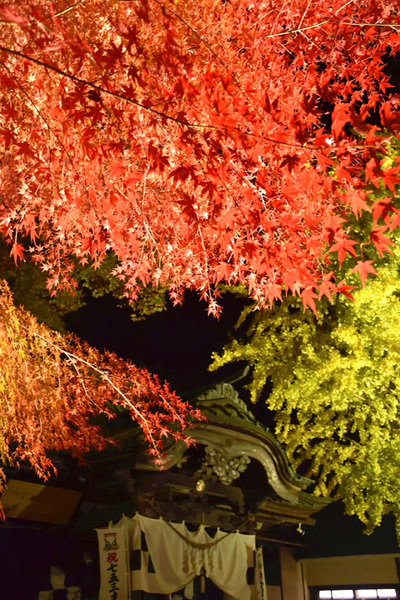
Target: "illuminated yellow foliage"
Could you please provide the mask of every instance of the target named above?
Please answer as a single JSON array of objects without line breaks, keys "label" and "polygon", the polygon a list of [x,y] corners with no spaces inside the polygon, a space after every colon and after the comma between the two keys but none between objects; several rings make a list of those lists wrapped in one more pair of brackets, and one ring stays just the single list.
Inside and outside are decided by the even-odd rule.
[{"label": "illuminated yellow foliage", "polygon": [[379,277],[368,280],[366,287],[354,293],[355,301],[339,297],[333,306],[320,303],[318,322],[310,311],[303,313],[299,300],[291,298],[271,310],[251,313],[251,322],[246,342],[236,339],[229,344],[221,357],[214,356],[213,369],[232,361],[246,360],[254,369],[250,389],[253,402],[261,397],[267,380],[272,381],[272,391],[266,401],[269,409],[276,411],[276,435],[284,443],[290,459],[297,468],[303,463],[308,464],[308,474],[317,479],[316,493],[343,499],[349,514],[357,514],[370,531],[379,523],[383,514],[393,511],[399,515],[400,489],[400,445],[399,424],[400,388],[400,249],[396,247],[393,255],[379,271]]}]

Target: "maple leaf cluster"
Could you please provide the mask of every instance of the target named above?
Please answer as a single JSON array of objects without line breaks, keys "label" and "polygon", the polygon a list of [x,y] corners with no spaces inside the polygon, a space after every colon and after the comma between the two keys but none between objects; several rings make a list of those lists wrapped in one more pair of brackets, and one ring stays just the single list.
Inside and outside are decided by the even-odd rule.
[{"label": "maple leaf cluster", "polygon": [[[293,0],[284,4],[266,0],[207,0],[176,3],[171,0],[87,0],[68,5],[66,0],[13,0],[0,5],[1,26],[0,39],[0,235],[9,242],[16,261],[29,256],[47,272],[49,290],[73,286],[73,260],[98,264],[112,251],[119,261],[115,272],[125,284],[126,296],[135,301],[140,285],[168,286],[173,301],[180,302],[184,289],[196,289],[209,303],[210,312],[217,312],[216,284],[244,284],[262,308],[268,306],[284,292],[302,296],[304,305],[315,309],[315,297],[347,291],[330,270],[333,254],[342,262],[348,254],[358,258],[361,278],[373,269],[372,265],[362,266],[362,254],[346,218],[372,211],[365,187],[382,179],[389,191],[399,180],[400,162],[385,172],[386,143],[400,132],[399,95],[392,91],[384,60],[400,51],[400,28],[396,0]],[[388,251],[386,232],[398,225],[399,209],[391,202],[382,213],[374,212],[369,243],[382,251]],[[372,125],[371,116],[379,113],[380,126]],[[326,126],[327,112],[331,115],[332,126]]]},{"label": "maple leaf cluster", "polygon": [[0,281],[0,361],[1,367],[0,390],[0,463],[13,465],[24,462],[32,467],[38,475],[46,479],[55,469],[48,455],[49,451],[67,451],[80,460],[88,450],[103,450],[108,442],[96,421],[97,416],[115,417],[119,409],[129,413],[132,418],[141,428],[150,453],[160,462],[163,448],[162,440],[166,436],[192,443],[185,430],[191,419],[201,418],[199,412],[178,398],[166,383],[161,384],[155,376],[110,353],[103,354],[71,335],[63,336],[40,323],[28,312],[15,306],[7,284]]}]

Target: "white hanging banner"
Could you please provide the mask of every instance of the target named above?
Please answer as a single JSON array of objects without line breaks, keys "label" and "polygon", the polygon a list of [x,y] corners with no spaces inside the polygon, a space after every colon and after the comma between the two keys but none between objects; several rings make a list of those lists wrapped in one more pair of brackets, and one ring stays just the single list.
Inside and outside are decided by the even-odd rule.
[{"label": "white hanging banner", "polygon": [[97,529],[99,548],[100,569],[101,581],[99,600],[130,600],[130,594],[129,583],[127,533],[125,527],[120,526],[103,529]]},{"label": "white hanging banner", "polygon": [[123,517],[120,523],[129,533],[131,590],[143,590],[149,593],[172,594],[184,588],[198,576],[204,573],[219,588],[234,598],[241,600],[255,600],[255,589],[253,584],[255,539],[254,535],[236,533],[226,533],[218,529],[212,538],[202,525],[196,532],[189,531],[184,523],[168,523],[162,520],[145,517],[137,514],[131,519]]},{"label": "white hanging banner", "polygon": [[255,552],[255,580],[256,596],[257,600],[267,600],[267,592],[266,588],[264,567],[263,554],[263,547],[259,545]]}]

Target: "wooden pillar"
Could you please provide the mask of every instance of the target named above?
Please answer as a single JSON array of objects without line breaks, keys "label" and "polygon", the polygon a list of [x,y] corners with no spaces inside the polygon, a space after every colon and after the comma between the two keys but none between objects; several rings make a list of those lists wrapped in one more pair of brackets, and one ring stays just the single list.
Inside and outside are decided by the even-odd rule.
[{"label": "wooden pillar", "polygon": [[303,578],[302,565],[294,559],[292,552],[288,547],[280,546],[281,583],[282,600],[309,600],[308,589],[306,586]]}]

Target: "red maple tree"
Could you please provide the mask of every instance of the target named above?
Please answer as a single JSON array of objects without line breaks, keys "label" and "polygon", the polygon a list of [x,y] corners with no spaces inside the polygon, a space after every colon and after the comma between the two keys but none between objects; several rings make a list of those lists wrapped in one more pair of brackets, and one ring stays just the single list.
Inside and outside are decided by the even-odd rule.
[{"label": "red maple tree", "polygon": [[[180,399],[165,383],[160,383],[157,377],[108,352],[102,353],[71,335],[64,336],[39,323],[30,313],[14,305],[7,283],[0,281],[0,465],[16,465],[22,462],[33,468],[39,476],[47,478],[56,470],[49,455],[51,451],[67,451],[80,460],[88,450],[103,450],[108,443],[97,418],[102,415],[110,419],[124,411],[140,426],[150,452],[160,464],[163,448],[163,438],[184,439],[188,445],[191,441],[186,429],[190,419],[202,418],[199,411]],[[0,466],[0,492],[2,488],[3,472]]]},{"label": "red maple tree", "polygon": [[[134,300],[141,285],[168,285],[172,299],[179,302],[184,289],[197,289],[209,303],[210,312],[217,312],[215,286],[220,282],[243,283],[263,308],[285,293],[301,294],[304,304],[314,309],[314,297],[345,290],[343,283],[336,283],[329,263],[336,252],[340,263],[348,253],[362,261],[359,243],[347,221],[350,215],[373,214],[370,240],[380,251],[389,248],[385,232],[396,225],[400,216],[394,202],[387,203],[384,213],[372,210],[365,188],[382,179],[390,194],[399,179],[400,162],[387,173],[384,163],[387,142],[400,131],[399,96],[392,92],[384,60],[400,51],[398,4],[395,0],[293,0],[279,4],[270,0],[207,0],[178,3],[173,0],[79,0],[69,5],[67,0],[15,0],[0,5],[0,145],[0,234],[11,243],[15,260],[29,256],[49,273],[49,290],[72,285],[74,261],[99,263],[111,251],[120,259],[117,274],[125,283],[127,296]],[[381,126],[371,124],[371,116],[379,111]],[[356,264],[364,275],[373,269]]]}]

